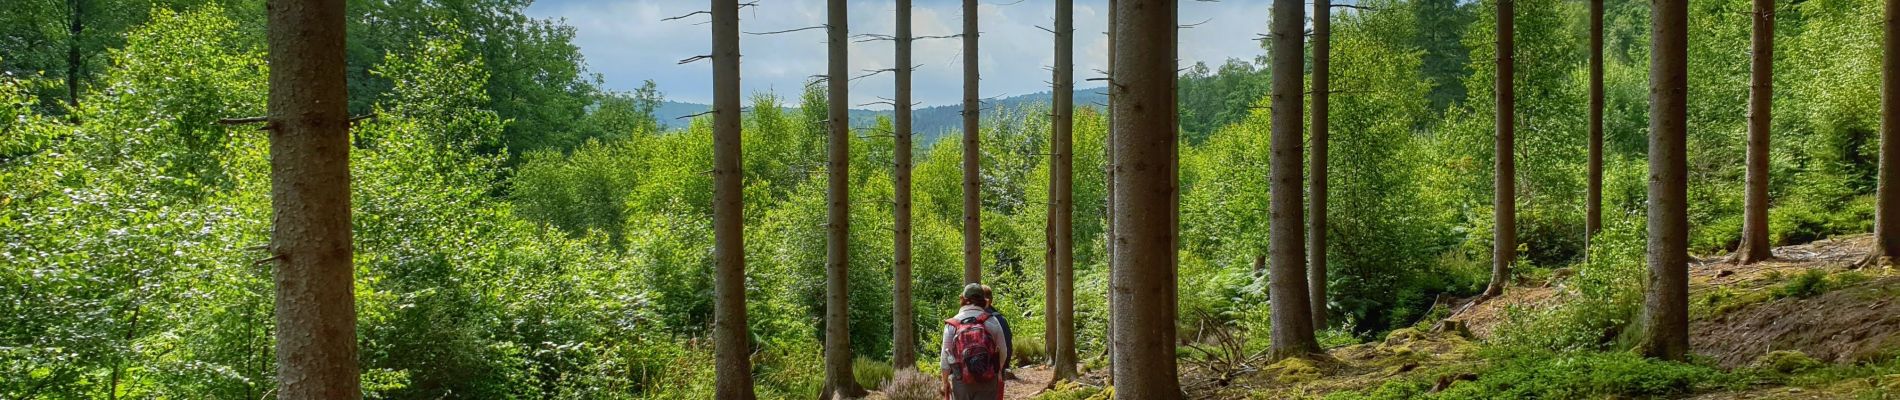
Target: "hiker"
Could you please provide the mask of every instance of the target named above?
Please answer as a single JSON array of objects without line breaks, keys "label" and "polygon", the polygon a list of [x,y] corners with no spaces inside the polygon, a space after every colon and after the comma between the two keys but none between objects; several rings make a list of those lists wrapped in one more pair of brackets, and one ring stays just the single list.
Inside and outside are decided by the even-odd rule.
[{"label": "hiker", "polygon": [[[989,304],[985,305],[985,310],[1001,327],[1003,333],[1001,339],[1001,347],[1005,349],[1009,349],[1013,351],[1013,333],[1007,321],[1004,316],[995,306],[994,301],[995,297],[992,287],[985,285],[981,285],[985,299],[990,299]],[[1014,374],[1010,372],[1013,366],[1013,360],[1005,359],[1002,367],[1005,380],[1014,378]]]},{"label": "hiker", "polygon": [[1002,368],[1010,356],[1008,347],[1003,345],[1006,334],[999,319],[989,312],[991,300],[990,294],[982,285],[973,283],[965,286],[960,297],[961,306],[957,314],[945,321],[940,358],[944,394],[950,400],[999,400],[1004,395]]}]

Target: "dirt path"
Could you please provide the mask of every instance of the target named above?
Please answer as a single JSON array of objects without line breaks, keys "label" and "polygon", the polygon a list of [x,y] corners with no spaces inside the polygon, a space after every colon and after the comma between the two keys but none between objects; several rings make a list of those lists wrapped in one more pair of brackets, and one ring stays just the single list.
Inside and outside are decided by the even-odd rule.
[{"label": "dirt path", "polygon": [[[1014,378],[1007,381],[1005,385],[1005,400],[1026,400],[1032,398],[1049,387],[1053,377],[1053,370],[1048,366],[1042,365],[1024,367],[1013,370]],[[889,398],[883,393],[874,390],[865,400],[885,400]]]},{"label": "dirt path", "polygon": [[1005,400],[1017,400],[1028,399],[1048,388],[1053,376],[1053,370],[1044,364],[1012,370],[1016,379],[1009,380],[1005,385]]}]

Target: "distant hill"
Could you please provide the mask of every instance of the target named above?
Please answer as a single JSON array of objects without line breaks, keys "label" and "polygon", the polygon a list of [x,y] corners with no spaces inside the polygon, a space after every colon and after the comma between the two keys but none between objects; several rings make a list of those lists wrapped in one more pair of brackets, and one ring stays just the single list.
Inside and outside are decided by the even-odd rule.
[{"label": "distant hill", "polygon": [[[962,124],[960,104],[920,108],[913,110],[913,131],[919,148],[930,147],[938,138],[960,132]],[[655,112],[661,123],[669,129],[684,129],[690,124],[690,119],[683,119],[679,117],[704,112],[710,109],[710,105],[704,104],[666,101]],[[1011,110],[1048,104],[1053,96],[1050,91],[1003,98],[991,101],[986,107]],[[1077,89],[1074,99],[1076,106],[1101,109],[1107,100],[1104,88]],[[850,113],[853,126],[871,125],[878,117],[892,115],[890,110],[873,110],[853,109]],[[796,107],[784,107],[785,111],[789,113],[798,111]]]}]

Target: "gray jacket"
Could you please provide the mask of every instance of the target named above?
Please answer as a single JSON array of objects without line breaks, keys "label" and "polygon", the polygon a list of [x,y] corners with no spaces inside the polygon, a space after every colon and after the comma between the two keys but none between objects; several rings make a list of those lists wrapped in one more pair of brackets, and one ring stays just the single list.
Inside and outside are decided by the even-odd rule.
[{"label": "gray jacket", "polygon": [[[940,366],[942,371],[953,374],[957,369],[953,368],[958,361],[951,353],[956,334],[955,329],[946,323],[944,327],[940,347]],[[1006,336],[1002,327],[996,318],[992,317],[984,322],[985,328],[990,334],[993,341],[1000,347],[1001,360],[1010,360],[1011,350],[1004,345]],[[986,314],[983,308],[972,305],[965,305],[960,308],[958,313],[952,318],[959,320]]]}]

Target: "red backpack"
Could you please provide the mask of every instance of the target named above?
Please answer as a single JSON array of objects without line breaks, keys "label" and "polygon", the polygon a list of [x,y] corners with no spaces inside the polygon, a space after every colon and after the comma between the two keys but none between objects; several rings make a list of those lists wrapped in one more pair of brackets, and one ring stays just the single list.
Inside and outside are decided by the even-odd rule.
[{"label": "red backpack", "polygon": [[1000,350],[984,325],[990,316],[987,312],[976,316],[960,319],[953,318],[945,320],[955,334],[950,352],[957,362],[957,366],[961,381],[965,383],[973,383],[995,381],[1000,370]]}]

